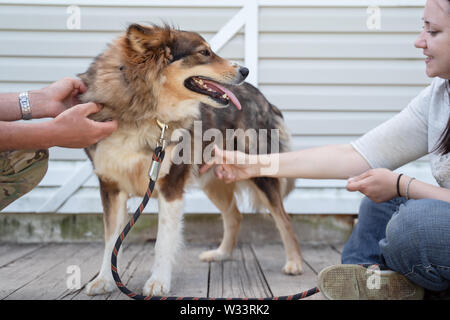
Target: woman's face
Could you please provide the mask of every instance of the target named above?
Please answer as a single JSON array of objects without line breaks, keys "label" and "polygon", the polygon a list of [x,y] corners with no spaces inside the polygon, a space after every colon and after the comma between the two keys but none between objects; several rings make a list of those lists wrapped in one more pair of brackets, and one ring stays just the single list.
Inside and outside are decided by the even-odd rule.
[{"label": "woman's face", "polygon": [[424,29],[418,38],[415,42],[415,47],[422,49],[426,57],[425,61],[426,65],[426,72],[429,77],[440,77],[446,79],[450,79],[450,0],[427,0],[424,13]]}]

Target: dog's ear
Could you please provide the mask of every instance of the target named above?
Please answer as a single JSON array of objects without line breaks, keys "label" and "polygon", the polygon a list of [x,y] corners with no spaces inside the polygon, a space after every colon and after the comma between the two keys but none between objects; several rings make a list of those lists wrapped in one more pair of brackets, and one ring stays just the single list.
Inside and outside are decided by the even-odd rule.
[{"label": "dog's ear", "polygon": [[145,26],[137,24],[133,24],[128,27],[126,34],[126,38],[132,50],[141,55],[149,56],[161,56],[161,54],[170,55],[170,50],[168,50],[173,40],[173,36],[170,28],[166,26],[165,27],[151,26]]}]

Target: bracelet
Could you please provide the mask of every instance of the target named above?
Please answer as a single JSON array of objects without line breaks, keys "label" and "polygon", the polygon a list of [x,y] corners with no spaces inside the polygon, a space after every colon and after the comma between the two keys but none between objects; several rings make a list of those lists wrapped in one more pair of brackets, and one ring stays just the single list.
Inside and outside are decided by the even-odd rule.
[{"label": "bracelet", "polygon": [[403,174],[402,173],[400,174],[399,175],[397,179],[397,185],[396,183],[397,189],[397,193],[399,197],[402,197],[400,193],[400,184],[399,186],[400,179]]},{"label": "bracelet", "polygon": [[29,96],[28,92],[23,92],[19,94],[19,104],[21,111],[23,120],[28,120],[32,119],[31,107],[30,103]]},{"label": "bracelet", "polygon": [[415,178],[413,177],[411,178],[410,179],[406,187],[406,194],[405,196],[407,200],[409,200],[408,195],[409,187],[411,183]]}]

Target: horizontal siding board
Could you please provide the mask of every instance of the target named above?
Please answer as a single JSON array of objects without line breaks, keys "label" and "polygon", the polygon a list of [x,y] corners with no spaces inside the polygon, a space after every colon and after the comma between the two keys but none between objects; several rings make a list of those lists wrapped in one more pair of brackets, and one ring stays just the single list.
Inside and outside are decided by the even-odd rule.
[{"label": "horizontal siding board", "polygon": [[423,89],[423,85],[417,86],[378,86],[324,85],[267,85],[263,84],[258,87],[266,96],[270,102],[276,105],[279,109],[289,111],[303,110],[316,111],[386,111],[399,111],[406,107],[413,98]]},{"label": "horizontal siding board", "polygon": [[410,32],[414,31],[418,32],[421,28],[421,18],[423,15],[423,8],[399,8],[381,7],[381,30],[368,30],[366,22],[368,17],[367,11],[367,7],[355,8],[348,8],[336,7],[324,8],[318,7],[314,8],[284,7],[275,8],[277,7],[263,8],[260,9],[260,32],[308,32],[312,33],[321,32],[327,32],[331,33],[342,32],[348,32],[352,33],[359,32],[371,32],[375,33],[380,32]]},{"label": "horizontal siding board", "polygon": [[291,133],[297,135],[304,135],[308,134],[313,135],[361,135],[392,117],[395,113],[381,112],[297,112],[284,112],[285,120]]},{"label": "horizontal siding board", "polygon": [[[236,8],[221,8],[218,10],[215,8],[183,8],[181,11],[178,7],[168,8],[164,8],[147,6],[137,7],[130,7],[126,6],[116,7],[86,6],[88,7],[79,6],[81,11],[81,27],[83,31],[115,31],[119,32],[125,29],[130,23],[154,23],[161,24],[165,22],[175,26],[179,26],[186,30],[195,30],[199,32],[216,32],[239,10]],[[5,30],[27,30],[31,29],[38,30],[67,31],[66,21],[69,15],[66,11],[68,6],[27,6],[5,5],[0,5],[0,29]]]},{"label": "horizontal siding board", "polygon": [[259,41],[259,50],[261,58],[291,58],[295,59],[308,58],[323,58],[350,59],[356,58],[375,59],[419,59],[423,57],[423,54],[411,45],[417,37],[417,33],[405,34],[378,34],[374,33],[352,34],[345,34],[339,33],[335,34],[325,33],[313,34],[297,33],[261,33]]},{"label": "horizontal siding board", "polygon": [[[425,77],[424,61],[394,61],[390,60],[382,61],[375,60],[370,62],[354,60],[345,61],[337,60],[273,60],[261,59],[259,64],[260,84],[328,84],[343,85],[347,84],[370,85],[424,85],[430,81]],[[0,57],[0,67],[2,71],[0,75],[0,81],[13,81],[17,82],[24,81],[39,82],[54,81],[65,76],[73,76],[86,70],[91,62],[91,58],[81,58],[9,57]]]},{"label": "horizontal siding board", "polygon": [[303,60],[261,59],[259,65],[260,84],[323,84],[346,85],[350,84],[357,85],[423,85],[429,82],[425,72],[425,65],[423,61],[399,60],[373,60],[369,61],[359,60]]}]

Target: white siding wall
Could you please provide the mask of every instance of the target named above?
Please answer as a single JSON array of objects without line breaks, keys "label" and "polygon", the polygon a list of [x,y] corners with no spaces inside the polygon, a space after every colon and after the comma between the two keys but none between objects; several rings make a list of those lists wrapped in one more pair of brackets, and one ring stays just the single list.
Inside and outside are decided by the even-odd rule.
[{"label": "white siding wall", "polygon": [[[381,1],[381,30],[369,30],[366,24],[368,17],[367,6],[378,1],[317,1],[259,1],[258,63],[259,87],[266,96],[283,111],[293,137],[293,147],[297,149],[328,144],[350,142],[393,115],[401,109],[430,82],[425,73],[422,53],[412,45],[420,30],[424,1]],[[235,1],[224,2],[235,7],[228,7],[218,2],[179,1],[177,6],[169,5],[175,1],[6,1],[0,0],[0,92],[13,92],[40,88],[64,76],[73,76],[86,70],[93,57],[102,51],[108,42],[133,22],[169,23],[186,30],[197,31],[210,40],[240,9]],[[91,213],[101,211],[97,179],[92,175],[67,201],[60,204],[43,206],[71,176],[81,176],[86,158],[82,151],[52,147],[49,172],[37,189],[4,210],[14,212],[46,211]],[[362,195],[346,192],[344,181],[331,181],[297,180],[297,190],[285,201],[289,213],[356,213]],[[218,52],[224,57],[242,62],[244,58],[244,27]],[[199,192],[193,189],[186,200],[186,212],[216,212],[214,206]],[[422,159],[399,170],[429,182],[433,182],[427,162]],[[81,30],[67,30],[66,23],[69,15],[66,10],[70,4],[79,4],[81,11]],[[145,211],[154,212],[157,204],[153,201]],[[129,211],[133,211],[139,199],[132,199]]]}]

